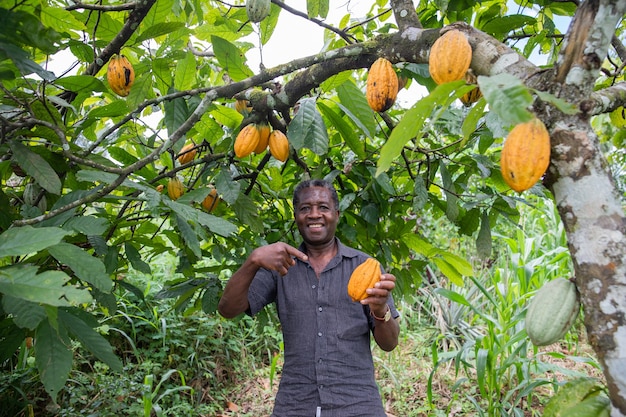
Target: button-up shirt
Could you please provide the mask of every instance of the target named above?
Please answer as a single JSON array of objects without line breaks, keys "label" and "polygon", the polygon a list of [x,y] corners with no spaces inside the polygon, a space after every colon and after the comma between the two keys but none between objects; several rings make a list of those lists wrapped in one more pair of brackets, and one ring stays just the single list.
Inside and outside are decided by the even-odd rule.
[{"label": "button-up shirt", "polygon": [[[248,314],[254,315],[268,304],[275,302],[283,333],[284,349],[284,361],[279,388],[276,397],[272,417],[352,417],[386,417],[374,375],[374,369],[369,336],[375,325],[368,307],[352,301],[347,292],[347,284],[354,269],[368,258],[367,254],[344,245],[337,239],[338,253],[327,265],[318,278],[309,263],[298,259],[285,276],[280,276],[277,272],[261,269],[256,273],[248,292],[249,307]],[[399,316],[390,295],[388,303],[394,318]],[[300,250],[304,252],[305,248],[301,245]]]}]

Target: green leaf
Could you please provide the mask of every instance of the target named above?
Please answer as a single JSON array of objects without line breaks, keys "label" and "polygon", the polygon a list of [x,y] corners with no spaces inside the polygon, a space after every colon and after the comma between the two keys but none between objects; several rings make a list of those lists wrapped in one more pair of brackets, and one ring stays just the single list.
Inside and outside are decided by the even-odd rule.
[{"label": "green leaf", "polygon": [[175,69],[174,86],[178,91],[184,91],[192,88],[196,84],[197,64],[194,55],[190,52],[185,54],[183,59],[177,60]]},{"label": "green leaf", "polygon": [[90,215],[74,217],[63,224],[63,229],[74,231],[88,236],[93,235],[101,235],[106,232],[110,224],[107,219]]},{"label": "green leaf", "polygon": [[23,264],[5,268],[0,270],[0,292],[10,296],[22,299],[27,301],[55,306],[68,306],[74,304],[88,303],[92,301],[92,297],[86,289],[77,288],[68,284],[70,277],[62,271],[44,271],[38,275],[36,266],[26,265]]},{"label": "green leaf", "polygon": [[77,93],[90,92],[102,92],[107,91],[107,88],[101,80],[93,76],[83,75],[74,75],[72,76],[68,76],[55,80],[55,84],[66,89]]},{"label": "green leaf", "polygon": [[60,33],[68,32],[75,32],[84,31],[86,28],[82,22],[75,18],[75,15],[63,8],[57,7],[47,7],[44,2],[41,7],[41,11],[40,15],[42,24],[47,27],[51,28]]},{"label": "green leaf", "polygon": [[291,144],[298,150],[304,148],[311,149],[316,155],[322,155],[326,153],[328,149],[329,140],[326,127],[322,118],[316,107],[316,101],[314,98],[302,99],[298,111],[288,126],[287,135]]},{"label": "green leaf", "polygon": [[48,247],[59,243],[69,232],[56,227],[42,227],[36,228],[28,225],[22,227],[9,229],[0,235],[0,257],[15,256],[19,256],[26,255],[40,251]]},{"label": "green leaf", "polygon": [[278,22],[278,19],[282,10],[280,7],[272,3],[269,15],[259,23],[260,32],[261,32],[260,40],[262,45],[267,44],[271,38],[272,34],[273,34]]},{"label": "green leaf", "polygon": [[551,104],[555,107],[560,111],[566,114],[573,115],[579,113],[580,110],[578,106],[572,103],[570,103],[550,93],[537,90],[532,91],[543,101]]},{"label": "green leaf", "polygon": [[11,59],[22,75],[27,75],[34,73],[38,75],[43,79],[50,82],[54,81],[56,77],[53,72],[45,70],[38,64],[29,58],[28,54],[17,46],[0,41],[0,56],[5,56]]},{"label": "green leaf", "polygon": [[115,117],[125,115],[129,113],[128,104],[123,100],[119,99],[114,101],[109,104],[103,106],[99,106],[90,111],[87,117],[90,118]]},{"label": "green leaf", "polygon": [[351,79],[337,87],[336,91],[340,101],[340,106],[353,121],[363,132],[368,137],[373,137],[376,131],[377,127],[375,114],[368,104],[364,93]]},{"label": "green leaf", "polygon": [[[187,120],[189,113],[187,102],[184,97],[180,97],[167,101],[163,104],[164,110],[164,120],[167,131],[170,135],[174,132]],[[172,89],[170,89],[169,93],[173,93]]]},{"label": "green leaf", "polygon": [[450,252],[445,251],[441,251],[441,257],[456,270],[464,276],[469,277],[475,275],[471,264],[464,258],[460,256]]},{"label": "green leaf", "polygon": [[91,284],[101,291],[106,293],[110,292],[113,286],[112,281],[106,272],[104,264],[97,258],[89,254],[77,246],[63,242],[48,248],[49,253],[58,261],[62,264],[66,265],[75,273],[78,278]]},{"label": "green leaf", "polygon": [[126,256],[129,261],[134,269],[141,272],[146,274],[150,274],[151,270],[150,265],[141,259],[141,256],[139,251],[133,244],[129,242],[125,242],[124,244]]},{"label": "green leaf", "polygon": [[477,254],[480,259],[487,259],[491,256],[492,250],[492,241],[491,230],[488,213],[484,211],[481,216],[481,225],[477,237],[476,242]]},{"label": "green leaf", "polygon": [[230,42],[217,36],[211,36],[211,41],[215,55],[220,65],[223,69],[235,81],[239,81],[255,75],[245,63],[245,53]]},{"label": "green leaf", "polygon": [[499,16],[490,20],[481,27],[481,30],[492,35],[500,35],[512,32],[527,25],[533,26],[536,22],[536,19],[529,16],[518,14],[510,14],[512,15]]},{"label": "green leaf", "polygon": [[441,257],[433,257],[432,260],[441,272],[454,284],[458,286],[463,286],[463,282],[462,275],[451,265],[445,260]]},{"label": "green leaf", "polygon": [[98,359],[108,365],[114,372],[121,372],[123,369],[122,361],[114,354],[112,347],[109,342],[81,319],[75,315],[63,310],[59,310],[58,319],[64,325],[71,335],[75,337],[80,343]]},{"label": "green leaf", "polygon": [[13,140],[10,144],[13,153],[12,157],[22,169],[36,180],[39,185],[51,194],[59,195],[61,191],[62,185],[61,181],[56,173],[45,159],[38,154],[32,151],[26,146],[21,143]]},{"label": "green leaf", "polygon": [[193,207],[170,200],[165,199],[164,203],[185,221],[192,222],[208,227],[211,232],[227,237],[232,235],[237,232],[237,227],[231,223],[219,217],[215,216]]},{"label": "green leaf", "polygon": [[533,98],[528,88],[515,76],[505,73],[501,73],[490,77],[484,76],[479,76],[478,81],[479,87],[483,95],[489,104],[489,109],[499,116],[502,120],[511,125],[516,125],[530,120],[534,116],[528,109],[532,103]]},{"label": "green leaf", "polygon": [[46,313],[44,308],[39,304],[26,301],[20,298],[13,297],[5,294],[2,298],[2,306],[5,312],[11,315],[15,324],[22,328],[33,330],[40,324],[42,320],[46,318]]},{"label": "green leaf", "polygon": [[158,23],[149,27],[144,30],[135,38],[134,43],[139,44],[147,40],[159,37],[176,31],[181,29],[185,29],[186,27],[185,23],[181,22],[161,22],[163,23]]},{"label": "green leaf", "polygon": [[331,124],[340,134],[352,151],[361,159],[365,159],[366,155],[363,142],[360,139],[354,128],[348,123],[344,119],[334,108],[326,105],[324,101],[321,100],[317,103],[320,110],[323,114],[329,120]]},{"label": "green leaf", "polygon": [[44,320],[38,327],[35,336],[37,342],[35,344],[35,354],[36,364],[40,374],[40,378],[44,386],[46,391],[55,401],[60,390],[64,387],[71,369],[73,356],[69,346],[71,346],[69,339],[63,327],[55,329],[48,320]]},{"label": "green leaf", "polygon": [[451,95],[457,87],[466,84],[463,80],[439,85],[427,96],[418,101],[413,107],[407,110],[397,126],[393,129],[387,142],[382,146],[377,166],[376,176],[383,172],[388,170],[395,159],[400,155],[403,148],[409,140],[417,136],[422,129],[426,118],[430,117],[435,107],[446,103],[450,103],[455,98]]},{"label": "green leaf", "polygon": [[191,226],[180,216],[174,215],[178,229],[183,240],[186,245],[193,253],[197,258],[201,258],[202,255],[200,245],[196,234],[193,230]]}]

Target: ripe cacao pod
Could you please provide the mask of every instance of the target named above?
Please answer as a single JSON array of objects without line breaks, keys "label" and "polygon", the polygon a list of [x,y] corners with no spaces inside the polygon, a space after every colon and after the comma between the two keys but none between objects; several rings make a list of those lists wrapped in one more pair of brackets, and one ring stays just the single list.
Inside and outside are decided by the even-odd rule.
[{"label": "ripe cacao pod", "polygon": [[472,84],[477,86],[472,90],[463,95],[460,99],[463,104],[468,107],[479,100],[482,96],[482,93],[477,85],[477,80],[475,75],[469,70],[465,75],[465,79],[466,83],[472,85]]},{"label": "ripe cacao pod", "polygon": [[107,69],[107,80],[112,90],[117,94],[123,97],[129,96],[128,95],[135,79],[135,75],[133,67],[127,58],[123,55],[113,55],[110,60]]},{"label": "ripe cacao pod", "polygon": [[269,125],[265,123],[261,123],[256,125],[257,129],[259,132],[259,141],[254,151],[257,155],[263,152],[267,149],[269,142],[269,137],[271,133],[271,129]]},{"label": "ripe cacao pod", "polygon": [[180,151],[177,158],[180,164],[183,165],[193,160],[197,154],[197,149],[195,144],[194,143],[190,143],[183,146],[183,147]]},{"label": "ripe cacao pod", "polygon": [[217,192],[215,188],[211,187],[211,190],[209,194],[203,199],[202,204],[201,202],[203,208],[210,213],[211,212],[217,207],[220,200],[220,199],[217,194]]},{"label": "ripe cacao pod", "polygon": [[470,66],[472,55],[472,49],[465,35],[459,30],[453,29],[446,32],[435,41],[431,48],[429,56],[429,71],[432,78],[437,84],[441,84],[462,79],[465,75]]},{"label": "ripe cacao pod", "polygon": [[256,23],[260,22],[268,16],[270,12],[271,4],[271,0],[246,0],[246,9],[247,15],[250,21]]},{"label": "ripe cacao pod", "polygon": [[252,106],[250,106],[249,100],[237,99],[235,103],[235,107],[236,111],[237,111],[245,116],[247,116],[252,110]]},{"label": "ripe cacao pod", "polygon": [[580,312],[580,296],[574,283],[568,279],[562,278],[556,278],[546,283],[538,290],[529,303],[526,314],[525,323],[525,328],[528,336],[534,345],[539,346],[549,345],[558,341],[564,336],[574,323]]},{"label": "ripe cacao pod", "polygon": [[372,64],[367,75],[366,92],[366,98],[370,107],[377,112],[382,112],[387,110],[395,103],[399,88],[399,83],[397,75],[390,61],[384,58],[380,57]]},{"label": "ripe cacao pod", "polygon": [[289,156],[289,142],[287,137],[282,131],[278,130],[273,130],[269,136],[269,148],[271,153],[273,157],[283,162],[285,162]]},{"label": "ripe cacao pod", "polygon": [[501,154],[501,173],[506,183],[515,191],[522,192],[530,188],[541,178],[548,168],[550,160],[550,137],[545,125],[538,118],[534,118],[530,121],[516,125],[509,133],[504,143]]},{"label": "ripe cacao pod", "polygon": [[169,179],[167,186],[167,189],[168,195],[172,200],[176,200],[181,196],[184,194],[184,186],[182,182],[176,177]]},{"label": "ripe cacao pod", "polygon": [[368,297],[366,290],[373,287],[380,280],[381,274],[381,269],[380,264],[375,258],[368,258],[354,270],[350,277],[347,288],[348,295],[350,296],[353,301],[360,301]]},{"label": "ripe cacao pod", "polygon": [[260,139],[260,134],[255,125],[251,123],[243,127],[238,134],[235,140],[234,147],[235,155],[240,158],[245,157],[249,155],[255,150],[258,143]]}]

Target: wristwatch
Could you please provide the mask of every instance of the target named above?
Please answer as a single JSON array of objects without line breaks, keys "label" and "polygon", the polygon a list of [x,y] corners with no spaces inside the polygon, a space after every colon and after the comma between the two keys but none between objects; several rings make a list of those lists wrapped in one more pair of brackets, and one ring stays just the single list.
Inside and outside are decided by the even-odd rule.
[{"label": "wristwatch", "polygon": [[387,304],[387,310],[383,317],[381,318],[376,316],[370,308],[370,313],[373,318],[379,321],[386,322],[388,322],[391,318],[391,313],[390,308]]}]

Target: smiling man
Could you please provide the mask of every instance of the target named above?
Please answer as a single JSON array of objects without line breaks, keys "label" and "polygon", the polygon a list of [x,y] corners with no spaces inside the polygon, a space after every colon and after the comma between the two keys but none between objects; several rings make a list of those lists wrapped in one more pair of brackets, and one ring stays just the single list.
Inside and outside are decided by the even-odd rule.
[{"label": "smiling man", "polygon": [[230,319],[244,313],[254,315],[271,303],[275,303],[282,329],[284,344],[284,363],[272,417],[386,417],[374,375],[374,368],[370,344],[370,333],[381,349],[391,351],[397,346],[399,331],[398,316],[391,293],[395,285],[395,276],[384,273],[374,289],[368,289],[368,297],[360,302],[353,302],[347,293],[347,285],[353,270],[370,256],[345,245],[334,235],[340,218],[338,195],[332,184],[323,180],[309,180],[299,184],[294,191],[293,200],[295,220],[303,241],[298,249],[283,242],[279,242],[256,248],[228,281],[218,307],[220,314]]}]

